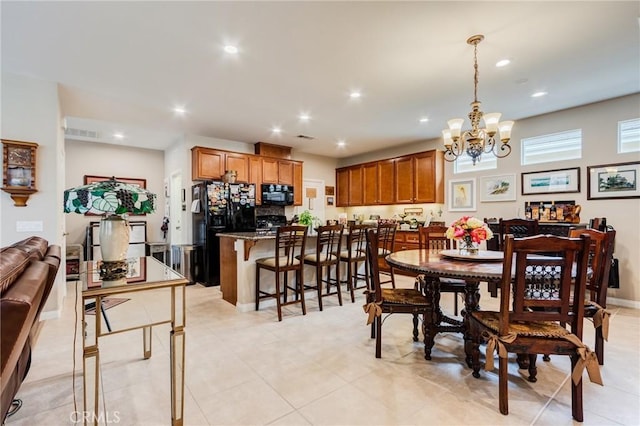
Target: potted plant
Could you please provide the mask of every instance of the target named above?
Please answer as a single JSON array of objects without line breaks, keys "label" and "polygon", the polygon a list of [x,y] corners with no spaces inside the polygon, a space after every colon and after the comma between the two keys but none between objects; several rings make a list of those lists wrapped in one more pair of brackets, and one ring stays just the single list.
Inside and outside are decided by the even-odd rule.
[{"label": "potted plant", "polygon": [[312,234],[315,232],[313,227],[315,226],[313,225],[319,225],[320,221],[318,217],[314,216],[307,210],[306,210],[301,213],[299,217],[298,222],[300,225],[308,226],[309,227],[308,234]]}]

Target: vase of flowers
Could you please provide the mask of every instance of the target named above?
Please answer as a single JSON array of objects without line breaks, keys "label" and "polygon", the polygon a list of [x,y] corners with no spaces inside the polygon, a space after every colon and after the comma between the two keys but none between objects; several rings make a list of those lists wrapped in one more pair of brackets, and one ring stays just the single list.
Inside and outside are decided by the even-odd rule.
[{"label": "vase of flowers", "polygon": [[486,223],[477,218],[468,216],[464,216],[451,224],[446,233],[447,238],[458,240],[458,246],[461,253],[472,254],[477,254],[479,249],[479,244],[483,241],[493,238],[493,233]]}]

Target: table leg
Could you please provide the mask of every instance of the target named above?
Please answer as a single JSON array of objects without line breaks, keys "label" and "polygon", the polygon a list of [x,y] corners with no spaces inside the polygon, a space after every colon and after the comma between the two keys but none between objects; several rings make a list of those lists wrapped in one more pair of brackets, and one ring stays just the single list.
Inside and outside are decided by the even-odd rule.
[{"label": "table leg", "polygon": [[82,312],[83,352],[83,402],[84,408],[83,419],[83,423],[98,424],[99,414],[99,383],[100,379],[99,370],[100,360],[99,356],[98,337],[100,333],[101,311],[98,307],[102,302],[101,298],[97,297],[94,301],[96,306],[94,318],[94,326],[92,331],[88,325],[85,313],[85,300],[83,300]]},{"label": "table leg", "polygon": [[461,312],[463,317],[464,333],[464,342],[467,365],[471,368],[472,364],[472,357],[471,353],[473,344],[472,343],[472,337],[470,333],[469,314],[480,309],[479,304],[480,299],[479,286],[479,282],[474,280],[475,281],[467,280],[465,287],[465,308]]},{"label": "table leg", "polygon": [[438,278],[428,277],[420,277],[420,286],[424,288],[420,289],[431,303],[431,310],[430,314],[427,314],[423,320],[423,331],[425,350],[425,360],[431,360],[431,353],[435,341],[435,337],[439,330],[439,326],[442,319],[442,312],[440,309],[440,284]]},{"label": "table leg", "polygon": [[152,327],[148,326],[150,327],[143,327],[142,332],[143,330],[143,353],[144,359],[147,359],[151,357],[152,345]]},{"label": "table leg", "polygon": [[170,332],[171,372],[171,406],[172,426],[183,426],[184,397],[184,369],[185,347],[185,333],[184,329],[185,321],[185,286],[183,285],[177,288],[172,286],[172,327]]}]

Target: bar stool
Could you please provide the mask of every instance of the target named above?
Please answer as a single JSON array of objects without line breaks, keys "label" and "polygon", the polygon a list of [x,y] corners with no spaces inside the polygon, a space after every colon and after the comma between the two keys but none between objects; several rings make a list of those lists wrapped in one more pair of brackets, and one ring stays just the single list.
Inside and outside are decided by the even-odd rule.
[{"label": "bar stool", "polygon": [[[346,250],[340,251],[340,261],[347,264],[347,270],[346,279],[347,287],[350,292],[352,303],[355,303],[355,289],[364,288],[370,289],[370,285],[368,269],[368,265],[366,261],[366,230],[371,227],[367,225],[357,225],[353,224],[349,229],[346,240]],[[360,262],[364,264],[365,270],[364,275],[358,272]],[[366,285],[358,287],[358,281],[364,281]]]},{"label": "bar stool", "polygon": [[[377,227],[378,247],[378,258],[383,260],[384,264],[386,265],[385,257],[394,251],[395,237],[397,226],[396,222],[379,222]],[[393,269],[390,265],[389,268],[389,272],[380,270],[380,275],[387,275],[391,278],[385,281],[380,281],[380,284],[392,283],[392,288],[395,288],[395,279]]]},{"label": "bar stool", "polygon": [[[298,303],[302,304],[302,313],[306,316],[306,308],[304,296],[304,288],[302,272],[303,264],[300,260],[304,255],[308,226],[282,226],[277,229],[276,238],[276,256],[256,259],[256,267],[255,290],[256,295],[255,304],[256,310],[259,310],[259,301],[268,298],[276,298],[278,320],[282,322],[282,306]],[[260,289],[260,277],[262,268],[275,273],[275,288],[273,293]],[[295,272],[295,287],[289,286],[288,277],[289,270]],[[287,301],[287,292],[292,289],[295,294],[295,300]],[[281,272],[285,278],[281,284],[280,277]],[[283,295],[284,300],[280,300]]]},{"label": "bar stool", "polygon": [[[343,231],[343,225],[327,225],[317,227],[316,252],[314,253],[305,255],[300,257],[303,261],[303,265],[308,265],[313,266],[316,270],[316,285],[306,284],[303,285],[304,290],[313,289],[317,290],[318,296],[319,311],[323,310],[322,298],[331,295],[337,295],[340,306],[342,306],[342,297],[340,283],[340,259],[341,243]],[[323,294],[321,289],[324,282],[327,286],[327,292]],[[335,266],[335,277],[331,278],[331,268]],[[336,291],[331,292],[331,285],[336,285]],[[323,272],[326,271],[326,276],[323,280]]]}]

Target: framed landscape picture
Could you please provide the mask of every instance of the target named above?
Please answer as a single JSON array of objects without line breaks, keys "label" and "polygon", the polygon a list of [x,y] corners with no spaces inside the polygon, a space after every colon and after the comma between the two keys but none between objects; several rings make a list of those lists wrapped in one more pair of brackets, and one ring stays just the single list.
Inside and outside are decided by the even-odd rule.
[{"label": "framed landscape picture", "polygon": [[464,179],[450,180],[448,187],[448,211],[476,211],[476,181],[474,177],[470,179]]},{"label": "framed landscape picture", "polygon": [[516,201],[516,179],[515,174],[507,174],[505,175],[489,176],[481,177],[479,193],[481,202]]},{"label": "framed landscape picture", "polygon": [[587,199],[610,199],[633,198],[640,198],[640,189],[638,185],[637,179],[640,174],[640,162],[629,162],[627,163],[620,163],[592,166],[587,167]]},{"label": "framed landscape picture", "polygon": [[580,192],[580,167],[524,173],[521,174],[522,186],[522,195],[557,193],[567,193]]}]

